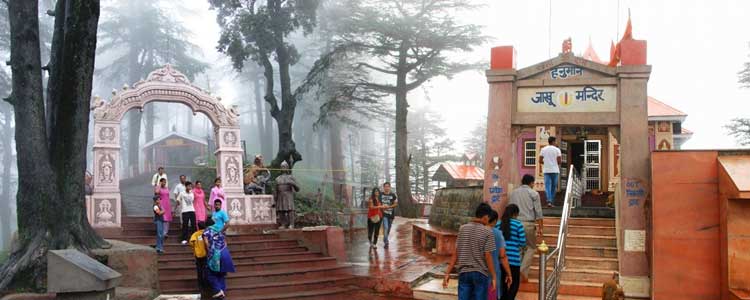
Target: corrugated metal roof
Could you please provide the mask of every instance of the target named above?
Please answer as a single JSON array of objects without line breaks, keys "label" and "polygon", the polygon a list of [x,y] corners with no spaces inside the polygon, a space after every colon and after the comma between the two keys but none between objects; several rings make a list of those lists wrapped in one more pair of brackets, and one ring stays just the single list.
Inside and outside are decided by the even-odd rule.
[{"label": "corrugated metal roof", "polygon": [[454,180],[484,180],[484,171],[482,168],[475,166],[469,166],[450,162],[446,162],[441,164],[434,174],[433,179],[437,180],[442,177],[446,174]]},{"label": "corrugated metal roof", "polygon": [[207,143],[204,139],[184,133],[178,132],[170,132],[149,142],[145,144],[141,147],[141,149],[145,149],[153,145],[169,138],[176,137],[177,137],[189,140],[199,144],[206,145],[207,145]]}]

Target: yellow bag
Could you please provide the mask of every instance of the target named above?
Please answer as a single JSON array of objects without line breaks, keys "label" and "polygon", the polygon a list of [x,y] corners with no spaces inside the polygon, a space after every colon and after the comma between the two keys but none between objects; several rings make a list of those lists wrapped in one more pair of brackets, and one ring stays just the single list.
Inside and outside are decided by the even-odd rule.
[{"label": "yellow bag", "polygon": [[189,241],[190,246],[192,249],[195,257],[198,258],[202,258],[206,257],[207,253],[206,247],[204,242],[203,239],[202,235],[204,232],[204,230],[197,230],[191,237]]}]

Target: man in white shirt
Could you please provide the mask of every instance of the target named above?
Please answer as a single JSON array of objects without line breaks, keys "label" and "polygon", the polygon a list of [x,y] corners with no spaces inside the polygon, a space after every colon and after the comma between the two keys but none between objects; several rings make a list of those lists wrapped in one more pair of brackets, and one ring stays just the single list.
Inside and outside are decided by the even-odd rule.
[{"label": "man in white shirt", "polygon": [[158,167],[158,172],[152,176],[152,186],[157,186],[162,178],[165,178],[163,179],[167,180],[167,175],[164,171],[164,168],[162,167]]},{"label": "man in white shirt", "polygon": [[175,186],[172,192],[174,196],[175,201],[180,194],[181,193],[186,191],[185,185],[186,181],[186,176],[184,175],[180,175],[179,177],[180,183]]},{"label": "man in white shirt", "polygon": [[544,180],[546,195],[547,207],[554,207],[553,203],[557,189],[560,172],[559,166],[562,162],[561,151],[556,145],[556,138],[551,135],[548,139],[548,145],[541,149],[539,159],[543,165]]}]

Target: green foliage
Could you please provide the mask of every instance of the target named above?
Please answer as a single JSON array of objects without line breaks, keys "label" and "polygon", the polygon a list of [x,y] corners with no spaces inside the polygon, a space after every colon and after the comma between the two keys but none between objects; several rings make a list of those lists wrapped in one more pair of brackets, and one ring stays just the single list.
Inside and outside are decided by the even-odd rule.
[{"label": "green foliage", "polygon": [[99,26],[99,35],[98,56],[107,55],[111,56],[111,62],[97,71],[104,84],[116,87],[123,83],[132,84],[130,81],[145,77],[148,73],[164,65],[169,63],[182,72],[192,80],[195,75],[206,70],[209,65],[194,57],[200,52],[199,46],[189,42],[190,30],[176,21],[174,17],[167,12],[168,8],[164,7],[166,1],[138,0],[108,1],[104,9]]},{"label": "green foliage", "polygon": [[413,112],[408,120],[408,125],[410,129],[409,142],[409,152],[411,155],[411,176],[413,185],[412,189],[413,193],[425,196],[432,194],[434,187],[432,177],[434,171],[434,167],[440,163],[458,159],[455,155],[451,154],[454,150],[454,141],[446,137],[447,134],[446,129],[439,126],[442,120],[439,114],[431,110],[427,107],[423,107]]},{"label": "green foliage", "polygon": [[293,44],[283,42],[287,36],[301,28],[305,34],[311,33],[316,25],[316,11],[320,0],[279,0],[259,1],[209,0],[211,8],[218,11],[217,20],[222,29],[218,47],[219,51],[226,54],[232,59],[234,67],[238,70],[242,70],[246,61],[250,59],[262,65],[264,56],[269,56],[280,47],[286,48],[290,57],[290,65],[294,65],[299,60],[299,53]]},{"label": "green foliage", "polygon": [[484,156],[486,146],[487,122],[487,118],[485,117],[478,121],[477,120],[476,126],[472,130],[469,135],[463,141],[464,147],[467,152],[471,152],[480,154]]},{"label": "green foliage", "polygon": [[4,264],[6,260],[7,260],[9,256],[9,252],[4,250],[0,250],[0,265]]},{"label": "green foliage", "polygon": [[[337,28],[340,43],[354,47],[366,55],[357,66],[395,79],[405,73],[407,80],[393,84],[382,84],[378,82],[362,82],[368,86],[386,93],[395,93],[400,90],[411,91],[429,79],[439,76],[450,77],[460,72],[479,68],[480,64],[455,60],[450,58],[454,53],[471,51],[489,39],[481,34],[481,26],[470,24],[460,24],[454,16],[458,12],[478,8],[470,0],[393,1],[363,0],[361,1],[348,1],[346,7],[348,13]],[[371,63],[370,57],[376,57],[378,62]]]},{"label": "green foliage", "polygon": [[730,121],[730,123],[724,126],[739,144],[745,146],[750,145],[750,118],[735,118]]},{"label": "green foliage", "polygon": [[201,181],[204,191],[209,192],[211,188],[216,177],[217,177],[216,168],[207,167],[205,168],[196,168],[192,169],[192,173],[190,178],[194,181]]}]

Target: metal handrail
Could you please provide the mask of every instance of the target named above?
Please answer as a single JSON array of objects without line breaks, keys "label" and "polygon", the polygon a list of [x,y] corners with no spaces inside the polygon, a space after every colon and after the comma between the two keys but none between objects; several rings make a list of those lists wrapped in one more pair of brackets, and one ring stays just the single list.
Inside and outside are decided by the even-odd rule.
[{"label": "metal handrail", "polygon": [[[559,227],[557,242],[553,251],[548,253],[549,250],[544,241],[538,246],[538,251],[540,255],[539,270],[539,300],[556,300],[560,284],[560,280],[565,267],[565,253],[568,234],[568,223],[572,206],[580,200],[585,188],[580,176],[576,174],[574,166],[572,164],[569,169],[569,175],[567,179],[566,189]],[[548,260],[556,258],[553,262],[553,268],[548,277],[546,269]]]}]

